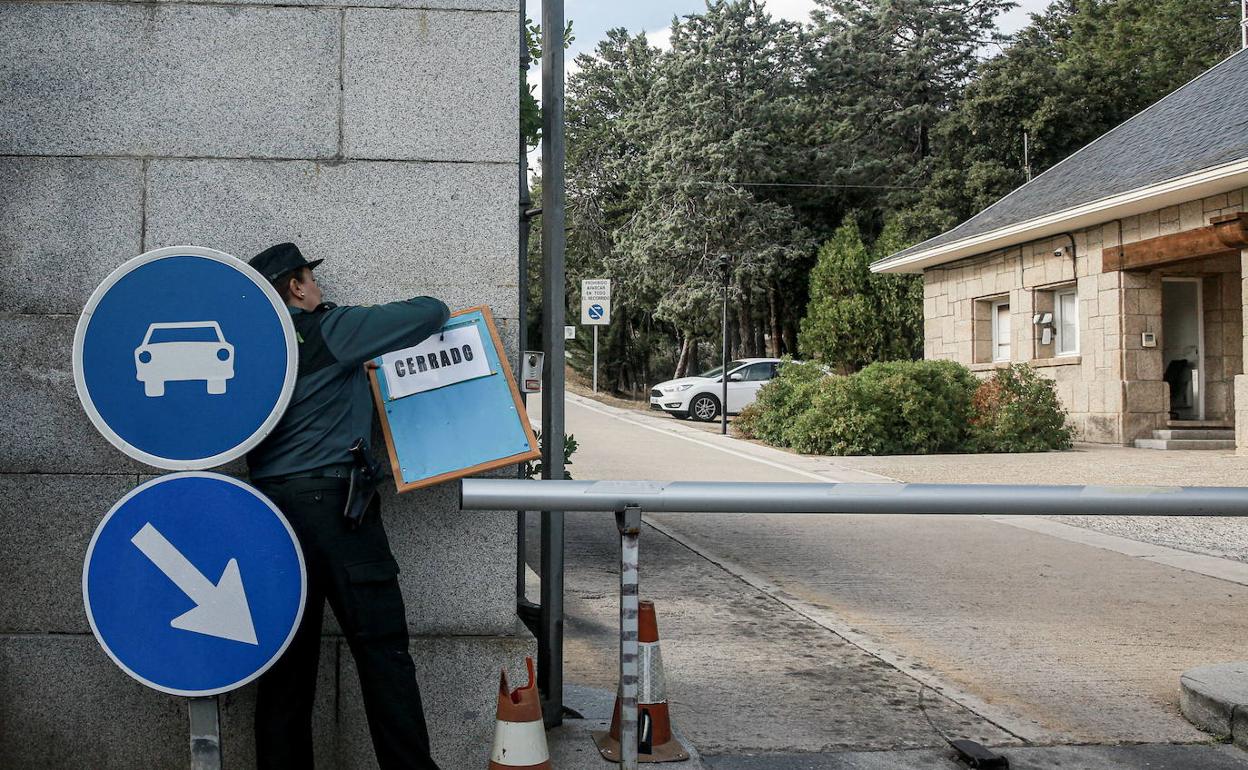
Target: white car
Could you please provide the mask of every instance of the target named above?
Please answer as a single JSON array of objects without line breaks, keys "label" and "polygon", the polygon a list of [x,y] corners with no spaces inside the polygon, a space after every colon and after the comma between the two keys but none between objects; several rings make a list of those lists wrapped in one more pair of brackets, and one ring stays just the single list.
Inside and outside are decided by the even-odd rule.
[{"label": "white car", "polygon": [[[662,382],[654,386],[650,392],[651,409],[664,411],[680,419],[692,416],[695,420],[710,421],[720,415],[722,391],[721,366],[698,375]],[[781,360],[773,358],[748,358],[728,362],[728,414],[735,414],[754,401],[760,388],[776,376]]]},{"label": "white car", "polygon": [[219,324],[215,321],[196,322],[153,323],[148,328],[142,343],[134,351],[137,379],[144,384],[144,394],[149,397],[164,396],[166,383],[172,381],[205,381],[207,393],[217,395],[226,393],[226,382],[234,377],[234,347],[224,340]]}]

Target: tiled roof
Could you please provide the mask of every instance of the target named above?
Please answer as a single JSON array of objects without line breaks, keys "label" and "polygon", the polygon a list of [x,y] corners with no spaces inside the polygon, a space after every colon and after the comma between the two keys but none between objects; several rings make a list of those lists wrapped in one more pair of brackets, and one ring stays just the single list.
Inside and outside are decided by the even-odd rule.
[{"label": "tiled roof", "polygon": [[881,266],[936,247],[980,235],[1192,173],[1248,158],[1248,49],[1231,56],[956,227],[877,262]]}]

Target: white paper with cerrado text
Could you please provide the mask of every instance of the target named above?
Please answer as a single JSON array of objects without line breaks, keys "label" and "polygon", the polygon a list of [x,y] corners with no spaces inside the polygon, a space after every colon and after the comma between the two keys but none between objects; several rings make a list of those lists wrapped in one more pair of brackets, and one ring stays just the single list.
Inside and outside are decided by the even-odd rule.
[{"label": "white paper with cerrado text", "polygon": [[474,322],[436,334],[416,346],[388,353],[382,356],[382,365],[391,401],[392,400],[492,374],[479,329]]}]

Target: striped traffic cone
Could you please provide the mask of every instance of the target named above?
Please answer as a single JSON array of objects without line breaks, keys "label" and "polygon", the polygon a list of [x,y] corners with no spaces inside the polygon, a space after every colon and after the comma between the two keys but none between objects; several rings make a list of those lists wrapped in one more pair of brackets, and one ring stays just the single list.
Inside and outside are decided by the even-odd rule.
[{"label": "striped traffic cone", "polygon": [[488,770],[505,770],[517,768],[528,770],[551,770],[552,766],[550,762],[538,692],[536,687],[534,662],[531,657],[526,657],[529,684],[509,692],[506,670],[502,671],[499,689],[495,736]]},{"label": "striped traffic cone", "polygon": [[[664,672],[659,644],[656,613],[652,601],[640,601],[638,623],[639,656],[638,677],[638,725],[639,761],[645,763],[673,762],[689,759],[689,755],[673,734],[665,689]],[[620,762],[620,702],[617,694],[610,731],[593,733],[594,740],[604,758],[613,762]]]}]

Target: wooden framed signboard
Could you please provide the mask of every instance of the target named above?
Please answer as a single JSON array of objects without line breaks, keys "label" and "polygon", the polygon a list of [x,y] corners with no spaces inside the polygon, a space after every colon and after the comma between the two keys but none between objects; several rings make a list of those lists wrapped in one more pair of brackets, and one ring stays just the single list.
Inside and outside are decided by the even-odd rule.
[{"label": "wooden framed signboard", "polygon": [[454,312],[441,330],[417,346],[388,353],[374,360],[379,366],[369,374],[397,490],[403,492],[538,458],[539,450],[488,305]]}]

